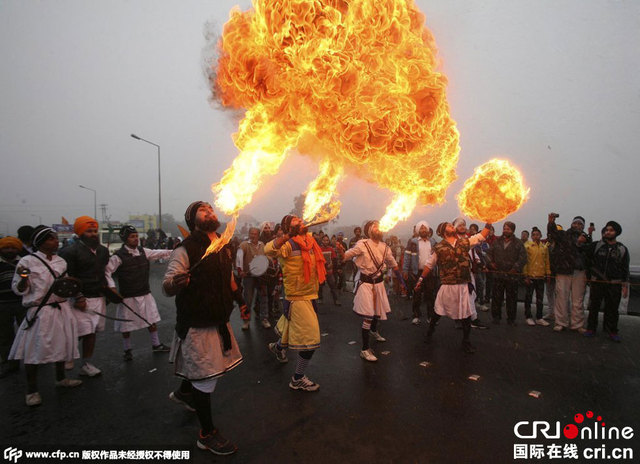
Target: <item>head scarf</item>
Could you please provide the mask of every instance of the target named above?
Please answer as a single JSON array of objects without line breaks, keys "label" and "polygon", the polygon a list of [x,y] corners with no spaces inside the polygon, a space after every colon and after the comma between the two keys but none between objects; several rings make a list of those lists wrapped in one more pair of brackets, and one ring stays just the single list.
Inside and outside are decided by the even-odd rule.
[{"label": "head scarf", "polygon": [[512,230],[512,232],[515,232],[516,228],[516,226],[513,222],[509,221],[507,221],[503,224]]},{"label": "head scarf", "polygon": [[466,226],[466,222],[464,218],[462,217],[457,217],[452,223],[453,226],[457,228],[458,225],[463,224]]},{"label": "head scarf", "polygon": [[33,248],[37,250],[49,237],[56,234],[56,233],[52,228],[42,225],[35,227],[33,234],[31,238]]},{"label": "head scarf", "polygon": [[573,218],[572,224],[576,222],[577,222],[581,223],[584,228],[585,224],[585,219],[581,216],[577,216]]},{"label": "head scarf", "polygon": [[23,245],[22,241],[15,237],[9,236],[8,236],[1,239],[0,240],[0,249],[5,248],[14,248],[18,250],[18,251],[22,250],[23,246]]},{"label": "head scarf", "polygon": [[379,224],[379,221],[375,220],[369,220],[371,221],[367,221],[363,228],[364,236],[368,238],[370,238],[370,231],[374,224]]},{"label": "head scarf", "polygon": [[98,228],[98,223],[95,219],[88,216],[81,216],[76,219],[74,225],[74,232],[79,236],[83,235],[86,230],[90,228]]},{"label": "head scarf", "polygon": [[190,204],[187,208],[184,215],[186,224],[191,232],[195,229],[195,222],[198,209],[202,206],[208,203],[201,201],[195,201]]},{"label": "head scarf", "polygon": [[422,226],[425,226],[427,230],[428,232],[430,228],[430,227],[427,221],[423,220],[420,221],[415,224],[415,232],[418,233]]},{"label": "head scarf", "polygon": [[126,241],[131,234],[136,233],[137,233],[137,229],[134,226],[130,225],[123,225],[119,232],[119,237],[124,241]]},{"label": "head scarf", "polygon": [[441,237],[444,237],[445,233],[445,230],[448,223],[447,222],[443,222],[439,224],[436,230],[437,235]]},{"label": "head scarf", "polygon": [[615,221],[610,221],[604,226],[607,227],[611,227],[615,230],[616,234],[616,237],[620,235],[622,232],[622,228],[620,224]]}]

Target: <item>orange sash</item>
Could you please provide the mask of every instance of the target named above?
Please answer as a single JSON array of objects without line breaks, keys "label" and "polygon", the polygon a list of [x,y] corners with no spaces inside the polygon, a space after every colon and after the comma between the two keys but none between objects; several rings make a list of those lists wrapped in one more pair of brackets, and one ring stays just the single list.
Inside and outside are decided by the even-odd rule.
[{"label": "orange sash", "polygon": [[310,234],[303,236],[298,235],[291,238],[301,249],[301,256],[303,260],[303,269],[305,282],[309,282],[311,273],[311,259],[310,252],[312,249],[316,258],[316,266],[319,283],[323,283],[326,279],[325,272],[325,260],[321,250],[315,239]]}]

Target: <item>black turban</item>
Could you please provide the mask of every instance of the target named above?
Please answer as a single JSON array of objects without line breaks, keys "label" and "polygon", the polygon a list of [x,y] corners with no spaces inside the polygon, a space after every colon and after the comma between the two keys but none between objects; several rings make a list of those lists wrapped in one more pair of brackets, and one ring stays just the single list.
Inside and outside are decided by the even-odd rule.
[{"label": "black turban", "polygon": [[134,226],[130,225],[125,225],[123,226],[122,226],[119,232],[119,237],[124,241],[126,241],[130,234],[137,233],[137,229]]},{"label": "black turban", "polygon": [[191,203],[186,210],[185,215],[185,221],[190,231],[193,231],[195,228],[195,224],[196,216],[198,209],[202,206],[208,203],[201,201],[196,201]]},{"label": "black turban", "polygon": [[55,230],[47,226],[43,225],[40,225],[35,228],[31,238],[32,245],[35,250],[38,250],[41,245],[49,238],[56,235]]},{"label": "black turban", "polygon": [[616,234],[616,237],[620,235],[622,232],[622,228],[619,223],[618,223],[614,221],[608,221],[605,227],[611,227],[615,230]]},{"label": "black turban", "polygon": [[448,223],[447,222],[443,222],[438,225],[436,230],[436,234],[441,237],[444,237],[445,233],[445,230]]}]

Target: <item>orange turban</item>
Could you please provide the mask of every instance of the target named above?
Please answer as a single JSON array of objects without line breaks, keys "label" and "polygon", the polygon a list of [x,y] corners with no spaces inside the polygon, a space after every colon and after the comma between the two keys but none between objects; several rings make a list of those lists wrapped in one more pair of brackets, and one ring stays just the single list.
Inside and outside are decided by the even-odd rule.
[{"label": "orange turban", "polygon": [[0,241],[0,249],[5,248],[14,248],[18,250],[22,250],[23,246],[23,245],[22,241],[15,237],[7,236],[8,237],[1,238]]},{"label": "orange turban", "polygon": [[76,219],[74,225],[74,231],[79,237],[89,228],[98,228],[98,223],[95,219],[88,216],[81,216]]}]

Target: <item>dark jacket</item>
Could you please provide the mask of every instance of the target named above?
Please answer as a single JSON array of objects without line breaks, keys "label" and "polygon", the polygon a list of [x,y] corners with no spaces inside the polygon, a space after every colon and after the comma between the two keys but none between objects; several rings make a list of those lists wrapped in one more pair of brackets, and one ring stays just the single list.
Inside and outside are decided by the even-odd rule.
[{"label": "dark jacket", "polygon": [[630,256],[628,250],[623,244],[618,242],[611,244],[604,241],[598,241],[585,246],[586,253],[590,276],[597,280],[620,281],[625,282],[629,280],[629,272]]},{"label": "dark jacket", "polygon": [[109,251],[105,246],[101,245],[93,252],[85,243],[80,240],[76,240],[73,244],[60,250],[59,254],[67,263],[67,271],[69,276],[79,279],[82,283],[82,293],[85,297],[92,298],[103,296],[103,290],[106,286],[105,269],[109,259]]},{"label": "dark jacket", "polygon": [[591,242],[589,237],[586,244],[581,246],[576,242],[582,233],[572,229],[566,231],[557,229],[555,222],[548,223],[547,232],[550,239],[554,241],[554,245],[550,252],[550,262],[552,268],[556,274],[565,275],[569,275],[573,274],[574,270],[585,270],[587,261],[585,253],[587,244]]},{"label": "dark jacket", "polygon": [[527,255],[522,241],[516,237],[512,237],[505,248],[506,241],[503,236],[499,236],[493,243],[487,252],[487,260],[489,264],[493,264],[492,268],[499,272],[506,273],[510,272],[521,273],[527,261]]}]

